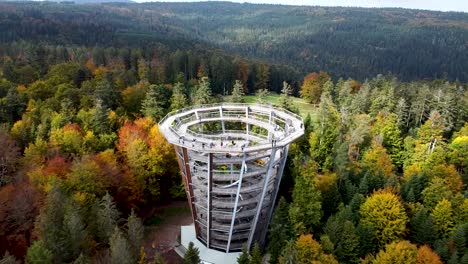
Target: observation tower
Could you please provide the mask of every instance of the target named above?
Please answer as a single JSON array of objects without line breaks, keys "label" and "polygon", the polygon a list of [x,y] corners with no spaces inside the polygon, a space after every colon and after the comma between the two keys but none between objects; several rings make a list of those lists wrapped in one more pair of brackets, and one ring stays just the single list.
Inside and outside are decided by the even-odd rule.
[{"label": "observation tower", "polygon": [[193,218],[196,239],[207,248],[227,253],[240,251],[245,243],[250,248],[255,241],[263,244],[267,231],[288,153],[289,144],[303,135],[304,127],[301,117],[286,110],[268,105],[228,103],[200,105],[175,111],[167,115],[159,124],[160,129],[170,143],[174,145]]}]

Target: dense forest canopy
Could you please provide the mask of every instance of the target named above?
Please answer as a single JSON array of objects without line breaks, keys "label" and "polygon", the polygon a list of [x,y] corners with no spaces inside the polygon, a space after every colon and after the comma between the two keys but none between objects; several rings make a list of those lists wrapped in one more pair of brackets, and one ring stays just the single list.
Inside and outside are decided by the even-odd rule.
[{"label": "dense forest canopy", "polygon": [[181,3],[153,3],[133,4],[119,3],[96,5],[78,5],[70,3],[61,4],[50,2],[33,3],[21,2],[17,3],[2,3],[0,7],[3,11],[0,15],[1,29],[0,41],[4,42],[32,40],[54,45],[115,46],[151,46],[163,43],[173,48],[197,46],[201,49],[218,48],[240,55],[263,60],[267,62],[294,66],[301,75],[314,71],[324,70],[334,77],[350,77],[361,80],[380,73],[397,75],[402,80],[445,78],[452,80],[467,81],[468,41],[468,15],[464,13],[398,9],[377,9],[240,4],[221,2]]},{"label": "dense forest canopy", "polygon": [[[157,122],[171,111],[201,103],[256,101],[260,103],[273,103],[304,116],[305,136],[291,146],[276,208],[270,226],[265,248],[244,249],[238,263],[260,263],[263,253],[270,255],[270,263],[418,263],[468,263],[468,157],[467,14],[415,10],[307,7],[221,3],[166,3],[82,5],[46,2],[0,2],[0,213],[0,263],[164,263],[164,257],[145,247],[145,228],[151,225],[153,208],[186,198],[173,149],[160,133]],[[197,248],[188,248],[184,263],[198,263]]]}]

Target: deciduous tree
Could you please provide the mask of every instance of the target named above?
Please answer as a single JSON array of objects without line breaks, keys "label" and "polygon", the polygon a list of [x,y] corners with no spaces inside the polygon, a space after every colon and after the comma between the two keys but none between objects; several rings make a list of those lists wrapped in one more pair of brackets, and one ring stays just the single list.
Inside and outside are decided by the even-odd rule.
[{"label": "deciduous tree", "polygon": [[405,235],[406,231],[406,226],[408,219],[403,206],[398,196],[389,190],[378,190],[369,197],[366,200],[361,206],[360,210],[361,218],[361,222],[372,227],[378,240],[382,244],[388,243],[397,240]]}]

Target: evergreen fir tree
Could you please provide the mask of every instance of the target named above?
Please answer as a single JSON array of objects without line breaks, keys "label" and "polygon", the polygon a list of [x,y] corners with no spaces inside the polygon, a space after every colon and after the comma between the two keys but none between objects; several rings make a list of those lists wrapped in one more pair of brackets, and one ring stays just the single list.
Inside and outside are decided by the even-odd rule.
[{"label": "evergreen fir tree", "polygon": [[289,220],[289,213],[288,215],[289,206],[284,197],[281,197],[275,210],[273,214],[272,219],[270,223],[268,237],[268,243],[267,250],[270,254],[270,263],[272,264],[277,263],[279,257],[281,253],[282,249],[285,245],[287,241],[293,237],[293,232],[291,224]]},{"label": "evergreen fir tree", "polygon": [[413,216],[410,221],[410,236],[412,241],[419,245],[423,245],[425,244],[429,245],[433,245],[436,238],[433,221],[426,209],[422,209]]},{"label": "evergreen fir tree", "polygon": [[246,245],[243,245],[242,250],[242,252],[237,259],[237,263],[240,264],[250,264],[250,255],[249,253]]},{"label": "evergreen fir tree", "polygon": [[283,87],[281,91],[281,94],[279,98],[279,106],[288,110],[295,113],[299,113],[299,111],[297,107],[295,106],[291,97],[291,95],[293,92],[292,88],[291,87],[288,83],[284,81],[283,83]]},{"label": "evergreen fir tree", "polygon": [[268,101],[266,101],[268,94],[269,96],[269,91],[266,89],[260,89],[256,91],[256,102],[261,104],[265,104]]},{"label": "evergreen fir tree", "polygon": [[29,264],[49,264],[53,263],[53,253],[45,247],[42,241],[35,241],[28,250],[27,252],[26,259],[26,263]]},{"label": "evergreen fir tree", "polygon": [[108,117],[109,113],[108,109],[103,104],[102,100],[98,99],[96,99],[96,101],[93,113],[92,120],[92,127],[93,131],[97,134],[104,134],[108,133],[110,128],[109,121]]},{"label": "evergreen fir tree", "polygon": [[130,243],[131,250],[134,256],[138,256],[139,253],[143,243],[144,229],[141,219],[136,216],[133,210],[132,209],[130,216],[128,217],[127,224],[127,234],[129,245]]},{"label": "evergreen fir tree", "polygon": [[207,104],[211,102],[212,102],[212,91],[210,85],[210,83],[208,77],[202,77],[195,89],[192,100],[194,105]]},{"label": "evergreen fir tree", "polygon": [[340,239],[336,247],[335,254],[340,262],[353,263],[358,263],[358,259],[359,237],[356,235],[354,226],[352,222],[346,221],[343,225],[343,229],[341,234]]},{"label": "evergreen fir tree", "polygon": [[232,90],[232,94],[230,98],[230,101],[234,103],[243,103],[245,102],[243,98],[244,94],[245,96],[243,85],[241,81],[237,80],[236,80]]},{"label": "evergreen fir tree", "polygon": [[257,242],[255,242],[253,247],[251,257],[250,264],[261,264],[262,262],[262,257],[259,245]]},{"label": "evergreen fir tree", "polygon": [[176,83],[173,89],[173,92],[170,101],[170,110],[173,111],[181,109],[187,106],[187,98],[184,92],[184,87],[182,83],[178,82],[179,83]]},{"label": "evergreen fir tree", "polygon": [[199,249],[195,247],[193,242],[190,242],[187,250],[185,253],[183,261],[183,264],[200,264],[201,262],[199,255]]},{"label": "evergreen fir tree", "polygon": [[0,260],[0,264],[19,264],[20,262],[16,260],[16,258],[12,255],[10,255],[8,251],[4,254],[4,255]]},{"label": "evergreen fir tree", "polygon": [[111,196],[107,193],[97,204],[96,213],[96,228],[97,234],[101,241],[108,243],[110,238],[114,232],[119,220],[119,213],[113,201]]},{"label": "evergreen fir tree", "polygon": [[109,242],[110,246],[109,250],[112,264],[134,264],[137,258],[132,255],[131,248],[127,240],[118,227],[115,227],[114,231],[111,237]]},{"label": "evergreen fir tree", "polygon": [[166,97],[165,99],[163,90],[166,89],[161,85],[151,85],[147,93],[145,98],[142,103],[141,111],[144,116],[153,118],[154,120],[158,121],[164,116],[165,112],[165,105],[168,101]]}]

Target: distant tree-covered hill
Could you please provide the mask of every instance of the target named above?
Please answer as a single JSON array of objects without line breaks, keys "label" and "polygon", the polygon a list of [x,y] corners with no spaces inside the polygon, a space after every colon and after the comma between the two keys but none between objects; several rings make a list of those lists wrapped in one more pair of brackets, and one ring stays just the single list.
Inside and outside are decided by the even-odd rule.
[{"label": "distant tree-covered hill", "polygon": [[311,71],[325,70],[335,77],[351,77],[362,80],[380,73],[391,73],[404,80],[443,78],[468,81],[468,14],[464,13],[398,9],[379,9],[242,4],[222,2],[180,3],[117,3],[81,5],[65,3],[2,2],[0,6],[0,42],[5,43],[22,40],[65,45],[73,44],[77,45],[114,47],[164,45],[173,48],[193,49],[196,45],[202,50],[217,48],[252,59],[258,59],[277,64],[285,64],[295,68],[301,75]]}]

